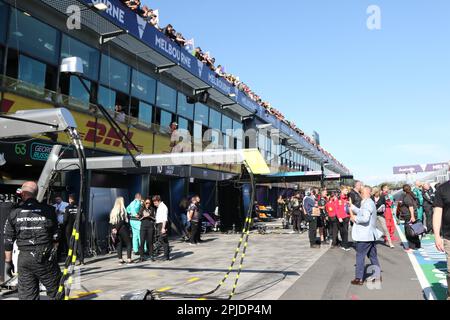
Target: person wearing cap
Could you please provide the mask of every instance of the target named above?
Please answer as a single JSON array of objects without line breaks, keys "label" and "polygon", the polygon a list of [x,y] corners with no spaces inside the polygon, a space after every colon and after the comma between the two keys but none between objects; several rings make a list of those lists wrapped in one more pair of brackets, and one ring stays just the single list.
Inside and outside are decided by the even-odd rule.
[{"label": "person wearing cap", "polygon": [[179,153],[183,152],[183,143],[182,145],[183,140],[184,140],[182,135],[178,129],[178,125],[176,122],[172,122],[169,129],[170,136],[171,134],[170,143],[171,153]]},{"label": "person wearing cap", "polygon": [[59,232],[58,223],[54,210],[51,206],[39,203],[36,198],[38,193],[38,185],[34,182],[30,181],[23,184],[21,194],[23,202],[14,208],[8,216],[5,226],[5,261],[7,274],[11,277],[13,268],[12,255],[13,247],[15,240],[20,251],[18,262],[18,295],[20,300],[39,300],[40,296],[40,282],[46,287],[47,295],[50,299],[55,299],[57,294],[61,273],[56,257],[56,252],[60,236]]}]

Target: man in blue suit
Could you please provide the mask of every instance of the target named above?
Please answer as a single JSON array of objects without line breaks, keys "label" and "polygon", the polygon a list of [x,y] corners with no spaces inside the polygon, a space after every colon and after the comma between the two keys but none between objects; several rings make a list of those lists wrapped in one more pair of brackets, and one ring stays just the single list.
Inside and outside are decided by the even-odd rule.
[{"label": "man in blue suit", "polygon": [[363,285],[364,283],[365,257],[368,256],[372,265],[376,268],[373,276],[372,281],[381,280],[381,268],[379,263],[377,254],[376,241],[382,237],[383,233],[377,229],[377,211],[375,203],[371,198],[372,188],[367,186],[362,189],[362,199],[361,208],[358,208],[350,202],[351,204],[351,211],[350,209],[351,221],[354,223],[352,231],[352,237],[356,244],[356,278],[350,283],[353,285]]}]

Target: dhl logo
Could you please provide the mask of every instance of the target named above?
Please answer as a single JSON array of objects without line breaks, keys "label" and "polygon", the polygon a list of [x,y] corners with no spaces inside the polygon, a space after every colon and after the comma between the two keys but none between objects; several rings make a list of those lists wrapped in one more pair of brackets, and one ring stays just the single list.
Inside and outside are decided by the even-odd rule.
[{"label": "dhl logo", "polygon": [[[131,144],[123,145],[121,141],[120,133],[116,133],[114,129],[111,127],[108,128],[105,124],[101,123],[96,123],[93,121],[88,121],[85,126],[88,130],[87,134],[80,133],[81,136],[84,136],[83,141],[102,145],[115,147],[117,148],[122,146],[125,147],[132,148]],[[130,140],[134,137],[134,132],[128,131],[127,135]],[[140,152],[143,152],[144,146],[136,145]]]}]

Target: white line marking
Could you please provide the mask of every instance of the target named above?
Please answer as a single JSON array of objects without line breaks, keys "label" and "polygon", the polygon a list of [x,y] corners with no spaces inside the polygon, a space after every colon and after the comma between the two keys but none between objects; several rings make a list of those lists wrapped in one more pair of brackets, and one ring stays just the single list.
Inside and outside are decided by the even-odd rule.
[{"label": "white line marking", "polygon": [[[425,296],[427,300],[437,300],[436,296],[434,292],[431,287],[431,285],[427,279],[417,260],[417,259],[413,253],[407,253],[408,256],[415,271]],[[404,245],[405,248],[407,244],[407,240],[405,236],[397,223],[395,221],[396,228],[400,236],[401,240]]]}]

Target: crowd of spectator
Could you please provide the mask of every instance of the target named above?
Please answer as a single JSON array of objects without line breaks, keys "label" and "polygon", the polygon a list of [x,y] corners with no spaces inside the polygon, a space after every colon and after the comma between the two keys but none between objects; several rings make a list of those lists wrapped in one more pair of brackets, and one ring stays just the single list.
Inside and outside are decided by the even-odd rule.
[{"label": "crowd of spectator", "polygon": [[337,163],[348,171],[348,169],[331,154],[318,145],[314,139],[307,135],[291,121],[287,120],[283,114],[277,109],[272,106],[269,102],[265,101],[246,84],[241,81],[239,77],[233,74],[226,72],[225,68],[221,65],[216,66],[216,60],[209,52],[205,52],[199,47],[194,47],[194,43],[193,39],[187,40],[182,33],[176,31],[170,23],[164,28],[159,27],[159,11],[152,9],[145,5],[142,5],[140,0],[121,0],[121,2],[145,19],[153,26],[166,35],[170,39],[189,51],[194,56],[205,64],[211,71],[215,72],[216,76],[222,78],[245,94],[250,99],[264,108],[266,113],[274,116],[280,121],[288,126],[313,146],[320,152],[330,159]]}]

